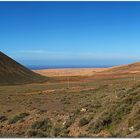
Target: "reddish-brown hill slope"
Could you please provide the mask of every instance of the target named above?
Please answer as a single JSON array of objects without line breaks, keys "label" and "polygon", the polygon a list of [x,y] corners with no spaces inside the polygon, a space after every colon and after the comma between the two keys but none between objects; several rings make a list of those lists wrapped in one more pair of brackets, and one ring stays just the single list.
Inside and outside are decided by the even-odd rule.
[{"label": "reddish-brown hill slope", "polygon": [[140,62],[135,62],[137,63],[127,64],[129,65],[116,66],[108,69],[108,70],[102,72],[100,73],[113,74],[133,74],[140,73]]},{"label": "reddish-brown hill slope", "polygon": [[4,53],[0,52],[0,85],[5,84],[20,84],[36,82],[41,82],[47,79],[45,78],[47,77],[44,77],[40,75],[35,73],[22,65],[18,63],[17,62],[6,55]]}]

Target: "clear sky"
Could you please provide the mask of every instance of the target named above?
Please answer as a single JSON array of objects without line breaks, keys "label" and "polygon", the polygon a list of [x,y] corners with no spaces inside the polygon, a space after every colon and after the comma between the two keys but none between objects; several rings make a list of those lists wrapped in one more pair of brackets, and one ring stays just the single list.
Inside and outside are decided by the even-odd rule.
[{"label": "clear sky", "polygon": [[140,2],[0,2],[0,50],[9,55],[13,58],[27,66],[63,66],[97,66],[116,65],[129,63],[137,61],[140,61]]}]

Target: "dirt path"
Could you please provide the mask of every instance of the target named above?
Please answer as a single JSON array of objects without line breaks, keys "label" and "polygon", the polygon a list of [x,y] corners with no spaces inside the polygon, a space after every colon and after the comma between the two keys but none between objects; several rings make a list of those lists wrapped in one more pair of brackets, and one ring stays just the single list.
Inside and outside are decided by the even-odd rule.
[{"label": "dirt path", "polygon": [[22,94],[27,95],[41,94],[47,94],[57,92],[64,91],[62,92],[72,93],[86,91],[93,91],[97,89],[92,87],[84,88],[80,86],[76,86],[78,87],[65,88],[50,90],[36,91],[25,93]]}]

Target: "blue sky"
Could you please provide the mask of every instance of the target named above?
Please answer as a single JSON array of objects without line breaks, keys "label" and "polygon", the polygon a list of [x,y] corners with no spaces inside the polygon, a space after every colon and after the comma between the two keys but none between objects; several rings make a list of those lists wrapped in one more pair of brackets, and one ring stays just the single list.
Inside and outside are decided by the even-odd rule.
[{"label": "blue sky", "polygon": [[0,2],[0,50],[9,55],[13,58],[27,66],[96,66],[117,65],[135,62],[136,61],[140,61],[140,2]]}]

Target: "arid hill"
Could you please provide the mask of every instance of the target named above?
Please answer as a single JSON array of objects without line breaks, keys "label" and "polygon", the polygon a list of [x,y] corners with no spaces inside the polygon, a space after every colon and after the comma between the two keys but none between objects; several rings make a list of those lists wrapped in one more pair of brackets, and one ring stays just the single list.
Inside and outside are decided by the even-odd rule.
[{"label": "arid hill", "polygon": [[135,76],[140,74],[140,62],[135,62],[137,63],[128,64],[126,65],[116,66],[109,68],[104,71],[101,71],[95,74],[92,74],[96,77],[101,77],[99,78],[105,77],[109,77],[107,78],[112,77],[112,78],[115,77],[113,78],[118,77],[120,77],[133,76],[131,75]]},{"label": "arid hill", "polygon": [[[138,73],[140,66],[139,62],[129,65],[112,67],[107,69],[74,69],[48,70],[53,73],[46,72],[44,69],[42,74],[52,77],[46,82],[42,83],[27,84],[10,86],[0,86],[0,138],[46,138],[52,138],[56,137],[60,138],[67,137],[83,138],[81,137],[90,138],[102,137],[123,138],[140,138],[140,74]],[[24,67],[3,54],[4,53],[0,53],[0,77],[1,83],[17,83],[38,82],[42,77]]]},{"label": "arid hill", "polygon": [[47,77],[44,77],[40,75],[33,72],[27,68],[22,65],[18,63],[14,60],[4,54],[5,53],[0,52],[0,85],[11,84],[20,84],[36,82],[41,82],[47,79],[45,78]]},{"label": "arid hill", "polygon": [[106,71],[106,72],[110,72],[115,74],[116,73],[125,73],[129,74],[132,73],[132,74],[136,73],[140,73],[140,62],[135,62],[137,63],[134,63],[126,65],[116,66],[111,68]]}]

